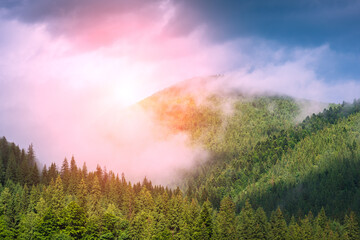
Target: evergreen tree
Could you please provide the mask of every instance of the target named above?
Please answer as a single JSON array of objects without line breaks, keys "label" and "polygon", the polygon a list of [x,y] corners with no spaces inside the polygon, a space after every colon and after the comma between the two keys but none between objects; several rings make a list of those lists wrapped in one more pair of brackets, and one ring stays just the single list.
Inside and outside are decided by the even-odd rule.
[{"label": "evergreen tree", "polygon": [[179,231],[180,233],[181,226],[184,216],[184,208],[183,201],[182,197],[180,193],[177,194],[172,196],[169,203],[169,211],[168,216],[169,222],[169,226],[173,236],[178,237]]},{"label": "evergreen tree", "polygon": [[7,180],[11,180],[16,182],[18,180],[17,177],[17,167],[15,155],[13,151],[11,151],[9,156],[9,160],[8,161],[5,175],[5,179]]},{"label": "evergreen tree", "polygon": [[35,229],[34,233],[35,239],[52,239],[56,233],[58,233],[60,229],[59,227],[59,220],[52,208],[48,208],[50,209],[47,209],[44,215],[39,221]]},{"label": "evergreen tree", "polygon": [[87,178],[88,172],[87,167],[85,161],[82,168],[82,176],[85,180]]},{"label": "evergreen tree", "polygon": [[186,218],[187,224],[189,228],[190,233],[190,237],[193,238],[193,234],[195,233],[197,226],[197,220],[199,216],[200,210],[200,208],[198,202],[197,203],[196,199],[192,199],[192,200],[189,207],[186,212]]},{"label": "evergreen tree", "polygon": [[69,185],[70,174],[69,165],[67,159],[68,158],[65,158],[62,164],[60,174],[61,177],[64,185],[64,188],[65,192],[66,192]]},{"label": "evergreen tree", "polygon": [[199,239],[205,240],[210,239],[212,238],[213,230],[212,211],[211,203],[209,201],[205,201],[207,202],[204,202],[202,208],[198,217],[195,230],[193,234],[193,238],[201,240]]},{"label": "evergreen tree", "polygon": [[315,234],[314,233],[312,223],[312,216],[310,211],[309,215],[305,216],[304,219],[301,220],[301,229],[302,237],[305,239],[310,239],[308,240],[314,239]]},{"label": "evergreen tree", "polygon": [[35,212],[31,211],[21,217],[21,220],[19,226],[19,232],[18,239],[35,239],[35,234],[36,228],[40,219],[38,215]]},{"label": "evergreen tree", "polygon": [[145,239],[150,239],[153,221],[149,213],[145,211],[142,211],[137,214],[136,214],[134,218],[131,222],[130,225],[129,234],[131,238],[132,239],[136,240]]},{"label": "evergreen tree", "polygon": [[15,239],[16,234],[9,227],[5,219],[5,216],[0,216],[0,239],[9,240]]},{"label": "evergreen tree", "polygon": [[157,197],[155,201],[155,208],[152,214],[152,218],[154,222],[152,232],[153,239],[168,239],[172,236],[171,232],[169,228],[169,221],[166,215],[167,215],[166,200],[167,202],[167,195],[163,194]]},{"label": "evergreen tree", "polygon": [[30,192],[29,201],[28,212],[35,212],[35,209],[38,202],[40,198],[40,191],[38,187],[34,185],[31,188]]},{"label": "evergreen tree", "polygon": [[357,218],[354,212],[352,210],[349,215],[345,215],[344,223],[345,225],[345,238],[349,240],[356,240],[360,239],[359,231],[359,227]]},{"label": "evergreen tree", "polygon": [[29,175],[30,175],[29,171],[29,167],[28,160],[26,158],[24,149],[23,151],[22,149],[21,160],[19,174],[19,178],[20,182],[24,185],[24,184],[29,182]]},{"label": "evergreen tree", "polygon": [[255,239],[263,240],[264,239],[268,239],[269,229],[269,225],[267,217],[265,211],[263,210],[264,209],[260,207],[256,210],[255,215],[255,235],[256,235]]},{"label": "evergreen tree", "polygon": [[33,164],[35,164],[36,159],[35,152],[33,148],[33,144],[30,144],[28,148],[27,154],[27,158],[29,166],[33,166]]},{"label": "evergreen tree", "polygon": [[48,173],[48,181],[51,182],[51,180],[55,181],[58,175],[58,172],[57,167],[55,163],[52,163],[49,168]]},{"label": "evergreen tree", "polygon": [[39,169],[38,171],[37,163],[35,162],[31,169],[29,177],[29,185],[35,185],[39,183],[40,182]]},{"label": "evergreen tree", "polygon": [[256,239],[257,232],[256,231],[255,213],[253,209],[248,201],[246,201],[244,207],[241,211],[239,217],[239,234],[241,239]]},{"label": "evergreen tree", "polygon": [[94,219],[100,218],[102,217],[101,198],[101,190],[99,182],[97,176],[95,176],[93,180],[91,191],[89,197],[89,203],[88,214],[90,218],[96,218]]},{"label": "evergreen tree", "polygon": [[76,191],[77,187],[76,187],[78,180],[78,172],[77,167],[74,156],[72,156],[70,164],[70,171],[69,188],[69,193],[72,194],[76,194]]},{"label": "evergreen tree", "polygon": [[57,176],[56,181],[53,187],[53,190],[51,200],[51,205],[50,205],[53,212],[54,213],[58,216],[59,216],[61,211],[62,211],[65,206],[64,199],[65,199],[64,197],[63,184],[60,175]]},{"label": "evergreen tree", "polygon": [[276,211],[272,212],[270,220],[270,236],[269,234],[270,239],[275,240],[282,240],[287,239],[287,226],[281,210],[279,206]]},{"label": "evergreen tree", "polygon": [[300,240],[304,239],[302,232],[302,230],[296,221],[294,216],[293,215],[289,224],[289,235],[288,235],[290,240]]},{"label": "evergreen tree", "polygon": [[152,211],[154,207],[154,203],[153,199],[149,190],[144,186],[141,190],[138,196],[135,200],[136,208],[136,212],[144,211],[149,212],[151,212]]},{"label": "evergreen tree", "polygon": [[230,197],[225,197],[221,202],[220,206],[220,210],[215,221],[214,234],[215,239],[227,239],[236,239],[236,222],[235,209],[235,205],[231,199]]},{"label": "evergreen tree", "polygon": [[327,224],[327,219],[324,208],[322,207],[316,219],[317,225],[323,229],[325,229],[325,228]]},{"label": "evergreen tree", "polygon": [[48,173],[46,165],[45,164],[41,173],[41,180],[40,182],[45,185],[48,185],[49,184],[49,180]]},{"label": "evergreen tree", "polygon": [[87,187],[85,183],[84,179],[82,179],[78,186],[77,195],[77,199],[80,207],[87,211],[87,198],[88,194]]},{"label": "evergreen tree", "polygon": [[61,214],[61,220],[60,220],[63,230],[64,233],[70,236],[75,239],[80,239],[84,236],[85,230],[86,216],[84,211],[76,202],[72,201],[64,208]]},{"label": "evergreen tree", "polygon": [[109,204],[107,209],[104,213],[103,218],[104,227],[103,225],[102,235],[101,238],[105,238],[106,235],[108,237],[106,238],[110,238],[121,239],[128,238],[128,223],[126,219],[124,219],[118,208],[113,204]]}]

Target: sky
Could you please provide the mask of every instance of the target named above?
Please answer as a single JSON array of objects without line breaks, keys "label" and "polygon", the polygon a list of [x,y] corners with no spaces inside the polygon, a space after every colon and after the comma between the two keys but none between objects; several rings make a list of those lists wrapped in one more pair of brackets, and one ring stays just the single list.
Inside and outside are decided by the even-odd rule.
[{"label": "sky", "polygon": [[[158,128],[139,119],[148,119],[143,113],[124,113],[127,107],[152,94],[185,79],[222,73],[229,88],[260,89],[323,102],[334,102],[351,101],[360,96],[360,0],[308,0],[300,1],[278,0],[255,0],[251,1],[235,0],[224,1],[216,0],[101,0],[0,0],[0,134],[24,148],[33,142],[39,162],[47,164],[54,162],[60,165],[64,157],[75,156],[79,163],[86,161],[91,170],[97,163],[119,172],[123,171],[135,179],[144,175],[161,175],[164,169],[155,166],[164,165],[166,169],[188,167],[192,158],[199,158],[200,151],[188,150],[184,136],[176,136],[165,141],[153,141],[153,130]],[[109,138],[116,133],[116,140]],[[173,157],[178,150],[180,157]]]}]

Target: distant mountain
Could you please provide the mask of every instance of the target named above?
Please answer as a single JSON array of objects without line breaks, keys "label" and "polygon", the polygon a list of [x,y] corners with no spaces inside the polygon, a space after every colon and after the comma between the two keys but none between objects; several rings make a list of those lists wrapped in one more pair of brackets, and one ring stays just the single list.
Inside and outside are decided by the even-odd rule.
[{"label": "distant mountain", "polygon": [[168,128],[172,133],[183,132],[189,134],[193,146],[200,146],[209,153],[209,159],[192,170],[184,172],[181,185],[189,198],[195,197],[199,202],[210,201],[214,207],[219,208],[221,200],[228,195],[234,198],[238,212],[244,205],[247,199],[255,207],[261,206],[269,213],[279,206],[286,210],[288,216],[301,215],[310,211],[317,214],[323,206],[326,212],[333,217],[342,218],[349,208],[360,213],[360,147],[360,100],[350,104],[328,104],[311,101],[294,99],[290,97],[266,93],[252,93],[227,88],[220,75],[207,78],[198,78],[185,81],[157,93],[139,103],[141,107],[153,113],[157,121]]}]

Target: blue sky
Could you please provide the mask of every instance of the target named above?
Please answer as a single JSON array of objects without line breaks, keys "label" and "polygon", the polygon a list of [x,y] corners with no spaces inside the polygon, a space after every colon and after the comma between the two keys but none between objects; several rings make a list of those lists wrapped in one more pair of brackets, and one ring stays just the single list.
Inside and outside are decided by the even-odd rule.
[{"label": "blue sky", "polygon": [[[244,1],[243,0],[225,1],[212,0],[206,1],[197,0],[193,1],[182,1],[184,5],[181,15],[185,18],[188,8],[197,13],[193,15],[194,19],[187,20],[199,24],[205,24],[211,28],[209,36],[212,41],[222,42],[238,38],[257,38],[267,40],[286,48],[315,48],[320,46],[327,45],[331,51],[319,68],[319,73],[324,75],[329,80],[346,80],[350,78],[358,79],[360,75],[360,60],[359,56],[360,52],[360,1],[354,0],[346,0],[342,1],[334,0],[321,0],[317,1],[309,0],[299,1],[277,0],[266,0]],[[180,25],[184,24],[185,32],[187,29],[181,17],[176,18]],[[325,74],[329,72],[332,74]]]}]

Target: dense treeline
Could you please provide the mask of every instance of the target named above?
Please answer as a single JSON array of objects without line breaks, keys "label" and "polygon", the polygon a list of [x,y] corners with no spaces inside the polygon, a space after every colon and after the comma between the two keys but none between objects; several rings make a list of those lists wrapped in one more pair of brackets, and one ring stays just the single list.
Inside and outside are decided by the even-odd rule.
[{"label": "dense treeline", "polygon": [[359,235],[359,228],[356,216],[352,211],[341,223],[329,220],[323,208],[315,218],[310,211],[303,219],[291,218],[291,222],[287,223],[280,208],[272,212],[269,218],[261,207],[254,210],[247,201],[239,215],[235,215],[235,205],[230,197],[226,197],[222,200],[218,211],[213,209],[209,200],[200,205],[195,199],[189,199],[183,195],[179,189],[173,190],[158,186],[154,186],[145,178],[142,183],[138,183],[133,185],[125,180],[124,175],[120,178],[112,172],[103,171],[99,166],[95,172],[87,172],[85,164],[82,168],[78,168],[73,157],[69,165],[66,158],[59,171],[54,163],[49,169],[44,168],[40,184],[16,183],[8,179],[1,189],[0,200],[0,239],[357,239]]},{"label": "dense treeline", "polygon": [[[342,222],[329,220],[323,208],[315,218],[310,211],[303,219],[292,217],[291,221],[287,223],[280,208],[272,212],[269,218],[261,207],[254,210],[248,201],[238,215],[235,210],[235,204],[230,197],[223,198],[218,210],[214,209],[209,201],[199,204],[196,199],[186,198],[179,189],[173,190],[159,186],[153,186],[151,182],[145,178],[142,183],[132,184],[125,179],[124,174],[120,177],[112,172],[103,171],[99,165],[95,172],[88,172],[85,164],[80,169],[72,156],[70,163],[65,159],[60,169],[53,163],[48,169],[45,165],[41,174],[27,173],[27,181],[21,181],[19,177],[22,173],[23,160],[29,165],[34,164],[28,169],[36,169],[34,148],[30,146],[27,152],[22,151],[23,157],[14,161],[21,161],[12,167],[10,159],[1,163],[7,163],[5,184],[1,187],[0,202],[0,239],[7,239],[357,239],[359,235],[359,228],[356,216],[352,211]],[[19,148],[2,138],[1,160],[6,156],[13,158],[12,152],[19,152]],[[11,175],[8,169],[12,169],[17,174]]]}]

